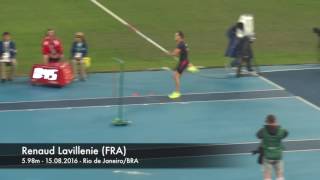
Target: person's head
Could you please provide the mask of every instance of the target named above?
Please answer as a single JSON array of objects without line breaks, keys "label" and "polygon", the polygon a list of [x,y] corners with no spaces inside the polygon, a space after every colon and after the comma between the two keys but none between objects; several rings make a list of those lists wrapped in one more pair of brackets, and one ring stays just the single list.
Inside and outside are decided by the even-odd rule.
[{"label": "person's head", "polygon": [[55,31],[52,29],[48,29],[46,35],[46,36],[50,38],[54,38],[55,36]]},{"label": "person's head", "polygon": [[4,32],[2,35],[3,40],[6,41],[10,41],[11,37],[10,33],[8,32]]},{"label": "person's head", "polygon": [[271,114],[267,116],[265,121],[266,125],[275,126],[277,126],[277,120],[275,116]]},{"label": "person's head", "polygon": [[179,42],[184,40],[184,33],[181,31],[177,31],[175,34],[175,39],[178,43]]},{"label": "person's head", "polygon": [[80,32],[76,32],[78,33],[75,33],[75,42],[85,42],[85,37],[84,33]]}]

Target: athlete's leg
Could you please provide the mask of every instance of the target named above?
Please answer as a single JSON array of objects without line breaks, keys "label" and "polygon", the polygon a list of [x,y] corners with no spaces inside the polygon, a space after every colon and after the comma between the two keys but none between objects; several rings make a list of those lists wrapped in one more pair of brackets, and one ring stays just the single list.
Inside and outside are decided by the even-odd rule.
[{"label": "athlete's leg", "polygon": [[179,63],[177,67],[175,72],[174,73],[174,78],[176,86],[176,92],[179,92],[180,94],[180,82],[181,76],[182,74],[189,65],[189,64],[188,60],[186,60],[179,62]]},{"label": "athlete's leg", "polygon": [[173,99],[178,98],[181,96],[180,89],[180,82],[181,76],[184,71],[188,66],[189,62],[186,60],[184,61],[180,61],[177,67],[175,72],[174,73],[173,78],[175,82],[175,90],[171,95],[170,93],[169,98]]},{"label": "athlete's leg", "polygon": [[171,99],[175,99],[180,97],[181,96],[180,89],[180,79],[181,75],[178,70],[174,72],[173,77],[173,78],[175,82],[175,91],[170,94],[169,97]]},{"label": "athlete's leg", "polygon": [[181,74],[177,71],[175,71],[174,74],[175,85],[176,89],[175,87],[176,91],[176,92],[180,92],[180,80]]}]

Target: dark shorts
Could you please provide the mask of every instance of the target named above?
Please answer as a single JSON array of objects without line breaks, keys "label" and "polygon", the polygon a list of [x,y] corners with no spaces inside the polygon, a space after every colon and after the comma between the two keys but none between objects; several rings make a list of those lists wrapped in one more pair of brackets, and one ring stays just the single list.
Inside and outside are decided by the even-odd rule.
[{"label": "dark shorts", "polygon": [[179,61],[179,63],[176,68],[176,71],[180,74],[182,74],[187,67],[188,67],[189,63],[189,61],[187,60],[181,60],[183,61]]},{"label": "dark shorts", "polygon": [[49,63],[56,63],[60,61],[60,58],[49,58]]}]

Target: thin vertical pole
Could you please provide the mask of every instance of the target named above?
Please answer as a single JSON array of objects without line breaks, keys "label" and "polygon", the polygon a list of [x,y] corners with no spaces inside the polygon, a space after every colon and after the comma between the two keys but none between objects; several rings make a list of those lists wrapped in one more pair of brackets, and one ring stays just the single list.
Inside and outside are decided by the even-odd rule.
[{"label": "thin vertical pole", "polygon": [[123,120],[123,95],[124,91],[123,93],[124,87],[123,88],[124,84],[124,64],[121,60],[120,62],[120,68],[119,77],[120,75],[119,84],[119,95],[118,100],[119,98],[118,114],[118,118],[121,120]]},{"label": "thin vertical pole", "polygon": [[114,58],[119,64],[120,67],[119,72],[119,79],[118,96],[118,113],[117,118],[115,118],[112,122],[113,125],[118,126],[125,126],[129,124],[130,122],[123,119],[124,117],[123,97],[124,93],[124,76],[125,62],[120,59]]}]

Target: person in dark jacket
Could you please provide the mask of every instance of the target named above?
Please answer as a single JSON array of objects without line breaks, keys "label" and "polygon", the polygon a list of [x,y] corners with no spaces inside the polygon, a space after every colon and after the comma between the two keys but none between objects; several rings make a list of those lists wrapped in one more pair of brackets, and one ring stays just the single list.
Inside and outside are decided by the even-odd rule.
[{"label": "person in dark jacket", "polygon": [[84,81],[86,78],[86,69],[84,59],[87,55],[88,53],[88,49],[84,34],[85,33],[79,32],[75,34],[75,39],[72,45],[71,52],[71,57],[73,66],[73,70],[75,79],[77,79],[78,74],[78,72],[80,76],[80,80]]},{"label": "person in dark jacket", "polygon": [[253,56],[253,52],[251,48],[251,44],[252,42],[250,37],[245,35],[244,32],[244,24],[240,22],[238,22],[230,28],[227,32],[227,36],[229,40],[229,43],[227,49],[225,53],[225,56],[234,59],[230,62],[231,67],[237,67],[237,77],[240,77],[242,65],[245,63],[247,67],[247,69],[250,73],[252,70],[251,63]]},{"label": "person in dark jacket", "polygon": [[257,138],[261,139],[262,143],[261,142],[261,146],[263,153],[263,162],[264,180],[272,180],[272,169],[275,169],[276,173],[277,180],[285,180],[284,176],[283,159],[282,155],[283,151],[283,145],[282,140],[288,136],[288,131],[284,129],[279,125],[278,124],[275,116],[273,115],[268,115],[266,118],[266,125],[257,132]]},{"label": "person in dark jacket", "polygon": [[[17,52],[15,42],[11,40],[11,36],[9,32],[4,32],[2,36],[2,41],[0,41],[0,55],[1,75],[1,82],[3,83],[7,81],[12,81],[14,77],[17,63],[16,58],[16,54]],[[9,74],[7,78],[6,68],[7,66],[10,67]]]},{"label": "person in dark jacket", "polygon": [[253,52],[251,46],[251,41],[249,37],[247,36],[246,36],[242,38],[239,38],[239,41],[235,51],[236,55],[237,69],[237,77],[240,77],[241,75],[241,69],[243,64],[246,64],[247,70],[247,71],[251,72],[252,70],[253,72],[251,62],[252,64]]},{"label": "person in dark jacket", "polygon": [[[229,28],[226,34],[229,40],[229,41],[225,54],[226,57],[235,58],[236,58],[236,49],[239,42],[239,38],[242,38],[237,36],[237,32],[242,31],[243,31],[244,27],[243,23],[237,22],[239,23],[237,23]],[[234,66],[234,61],[230,64],[233,66]]]}]

